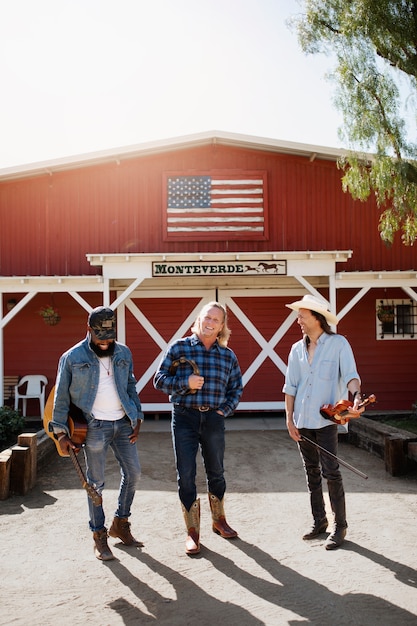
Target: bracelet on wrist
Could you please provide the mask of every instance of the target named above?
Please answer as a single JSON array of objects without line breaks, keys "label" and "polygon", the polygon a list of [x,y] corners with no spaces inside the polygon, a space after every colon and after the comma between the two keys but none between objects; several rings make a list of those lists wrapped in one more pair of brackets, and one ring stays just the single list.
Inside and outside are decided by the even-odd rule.
[{"label": "bracelet on wrist", "polygon": [[57,438],[58,438],[58,441],[60,441],[65,437],[67,437],[66,433],[64,433],[60,434]]}]

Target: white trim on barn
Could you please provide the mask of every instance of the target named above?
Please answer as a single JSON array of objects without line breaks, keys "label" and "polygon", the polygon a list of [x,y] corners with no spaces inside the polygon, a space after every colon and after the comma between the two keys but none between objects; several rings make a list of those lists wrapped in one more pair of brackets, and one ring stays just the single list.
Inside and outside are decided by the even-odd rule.
[{"label": "white trim on barn", "polygon": [[64,171],[98,165],[111,162],[119,163],[124,160],[156,154],[163,153],[209,145],[221,145],[288,154],[293,154],[307,157],[311,162],[317,158],[334,161],[347,154],[346,150],[327,147],[228,132],[214,130],[190,135],[148,142],[140,144],[79,155],[74,155],[42,162],[38,162],[5,168],[0,170],[0,181],[12,180],[47,174],[49,176],[56,172]]},{"label": "white trim on barn", "polygon": [[[43,276],[0,277],[0,293],[3,301],[4,294],[25,294],[15,307],[2,316],[0,309],[0,379],[4,373],[4,356],[3,329],[37,293],[66,292],[89,313],[91,307],[81,293],[103,293],[103,303],[119,310],[118,339],[125,342],[124,307],[128,308],[131,313],[161,347],[161,353],[169,342],[164,341],[134,303],[131,298],[200,296],[200,301],[169,341],[184,335],[199,307],[216,296],[240,317],[244,315],[233,298],[240,295],[299,297],[308,292],[318,295],[320,289],[328,290],[331,309],[341,320],[371,288],[402,288],[408,296],[417,302],[417,273],[409,271],[369,272],[338,272],[336,265],[348,261],[353,251],[309,251],[252,253],[156,254],[87,254],[90,265],[101,267],[102,275],[88,276]],[[268,342],[250,319],[244,319],[249,332],[262,349],[244,374],[245,383],[252,377],[267,355],[283,374],[286,366],[273,349],[293,322],[295,314],[291,312]],[[153,275],[154,263],[192,267],[189,274]],[[246,402],[239,405],[239,410],[283,410],[283,402]],[[341,310],[337,312],[337,289],[354,288],[358,290]],[[138,393],[147,384],[157,364],[159,356],[149,366],[138,382]],[[143,404],[146,412],[169,411],[169,402]],[[272,266],[285,261],[285,275]],[[237,265],[252,268],[244,274],[236,269]],[[3,402],[3,386],[0,386],[0,406]],[[118,296],[111,303],[110,295],[114,291]],[[257,263],[268,266],[256,271]],[[218,270],[219,264],[223,268],[221,273],[210,273]],[[200,273],[195,273],[201,264]]]},{"label": "white trim on barn", "polygon": [[[96,276],[25,276],[0,277],[0,293],[1,297],[0,318],[0,380],[4,379],[4,327],[39,293],[65,292],[72,296],[88,313],[92,308],[88,303],[79,293],[86,293],[103,292],[103,297],[106,284],[102,276],[98,275]],[[3,316],[4,304],[4,294],[24,294],[14,307]],[[4,401],[3,392],[4,394],[3,385],[0,385],[0,406],[2,406]]]}]

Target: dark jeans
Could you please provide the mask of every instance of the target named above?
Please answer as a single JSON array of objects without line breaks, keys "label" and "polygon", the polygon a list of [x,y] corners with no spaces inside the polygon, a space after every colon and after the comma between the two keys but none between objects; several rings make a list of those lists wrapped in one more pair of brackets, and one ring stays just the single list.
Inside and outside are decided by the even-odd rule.
[{"label": "dark jeans", "polygon": [[175,404],[172,408],[172,420],[171,425],[173,446],[176,464],[179,498],[188,511],[197,497],[196,482],[196,459],[199,448],[201,449],[207,480],[208,491],[213,494],[221,500],[224,495],[226,487],[223,464],[225,447],[225,430],[224,417],[213,410],[202,412]]},{"label": "dark jeans", "polygon": [[[337,459],[321,451],[308,442],[301,440],[298,444],[306,475],[307,485],[310,496],[311,505],[314,521],[320,521],[326,517],[322,489],[322,477],[327,480],[329,498],[337,527],[347,527],[345,507],[345,497],[342,477]],[[338,447],[338,432],[336,423],[320,429],[299,429],[300,434],[313,441],[334,455],[337,455]]]}]

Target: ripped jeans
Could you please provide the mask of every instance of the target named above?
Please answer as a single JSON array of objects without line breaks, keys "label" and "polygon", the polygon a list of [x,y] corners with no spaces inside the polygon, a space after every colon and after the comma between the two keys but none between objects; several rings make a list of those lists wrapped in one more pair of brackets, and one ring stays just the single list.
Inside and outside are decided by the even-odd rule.
[{"label": "ripped jeans", "polygon": [[[88,424],[86,443],[84,449],[86,464],[86,479],[101,494],[105,484],[105,473],[107,450],[111,448],[119,464],[121,477],[118,498],[118,505],[114,515],[123,518],[128,518],[131,513],[131,507],[141,473],[141,469],[137,445],[130,442],[129,437],[132,433],[132,426],[129,418],[125,417],[116,421],[94,420]],[[90,518],[89,523],[91,531],[98,531],[103,529],[105,525],[105,515],[102,505],[95,506],[92,500],[88,497],[89,514]]]}]

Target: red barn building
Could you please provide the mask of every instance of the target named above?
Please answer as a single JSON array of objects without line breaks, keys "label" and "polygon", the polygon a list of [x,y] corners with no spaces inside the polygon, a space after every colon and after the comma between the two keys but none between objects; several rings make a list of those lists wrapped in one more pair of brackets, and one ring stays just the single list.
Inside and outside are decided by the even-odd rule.
[{"label": "red barn building", "polygon": [[[152,378],[163,351],[173,339],[187,334],[202,304],[215,299],[228,305],[232,334],[229,346],[237,353],[244,376],[244,392],[238,411],[283,411],[282,388],[290,345],[301,336],[295,315],[284,305],[308,293],[324,295],[339,318],[338,332],[346,336],[354,349],[364,392],[378,396],[378,410],[410,410],[417,397],[416,369],[417,363],[417,265],[415,248],[403,246],[399,237],[390,249],[381,241],[378,230],[379,212],[374,202],[357,203],[341,188],[341,172],[336,165],[340,150],[217,132],[213,132],[0,171],[0,291],[2,297],[0,339],[0,377],[44,373],[53,386],[59,355],[85,335],[87,312],[101,303],[117,308],[118,338],[132,349],[139,392],[145,413],[158,413],[171,410],[165,395],[153,389]],[[61,321],[48,326],[38,311],[49,304],[58,310]],[[393,318],[378,319],[377,306],[388,306]]]}]

